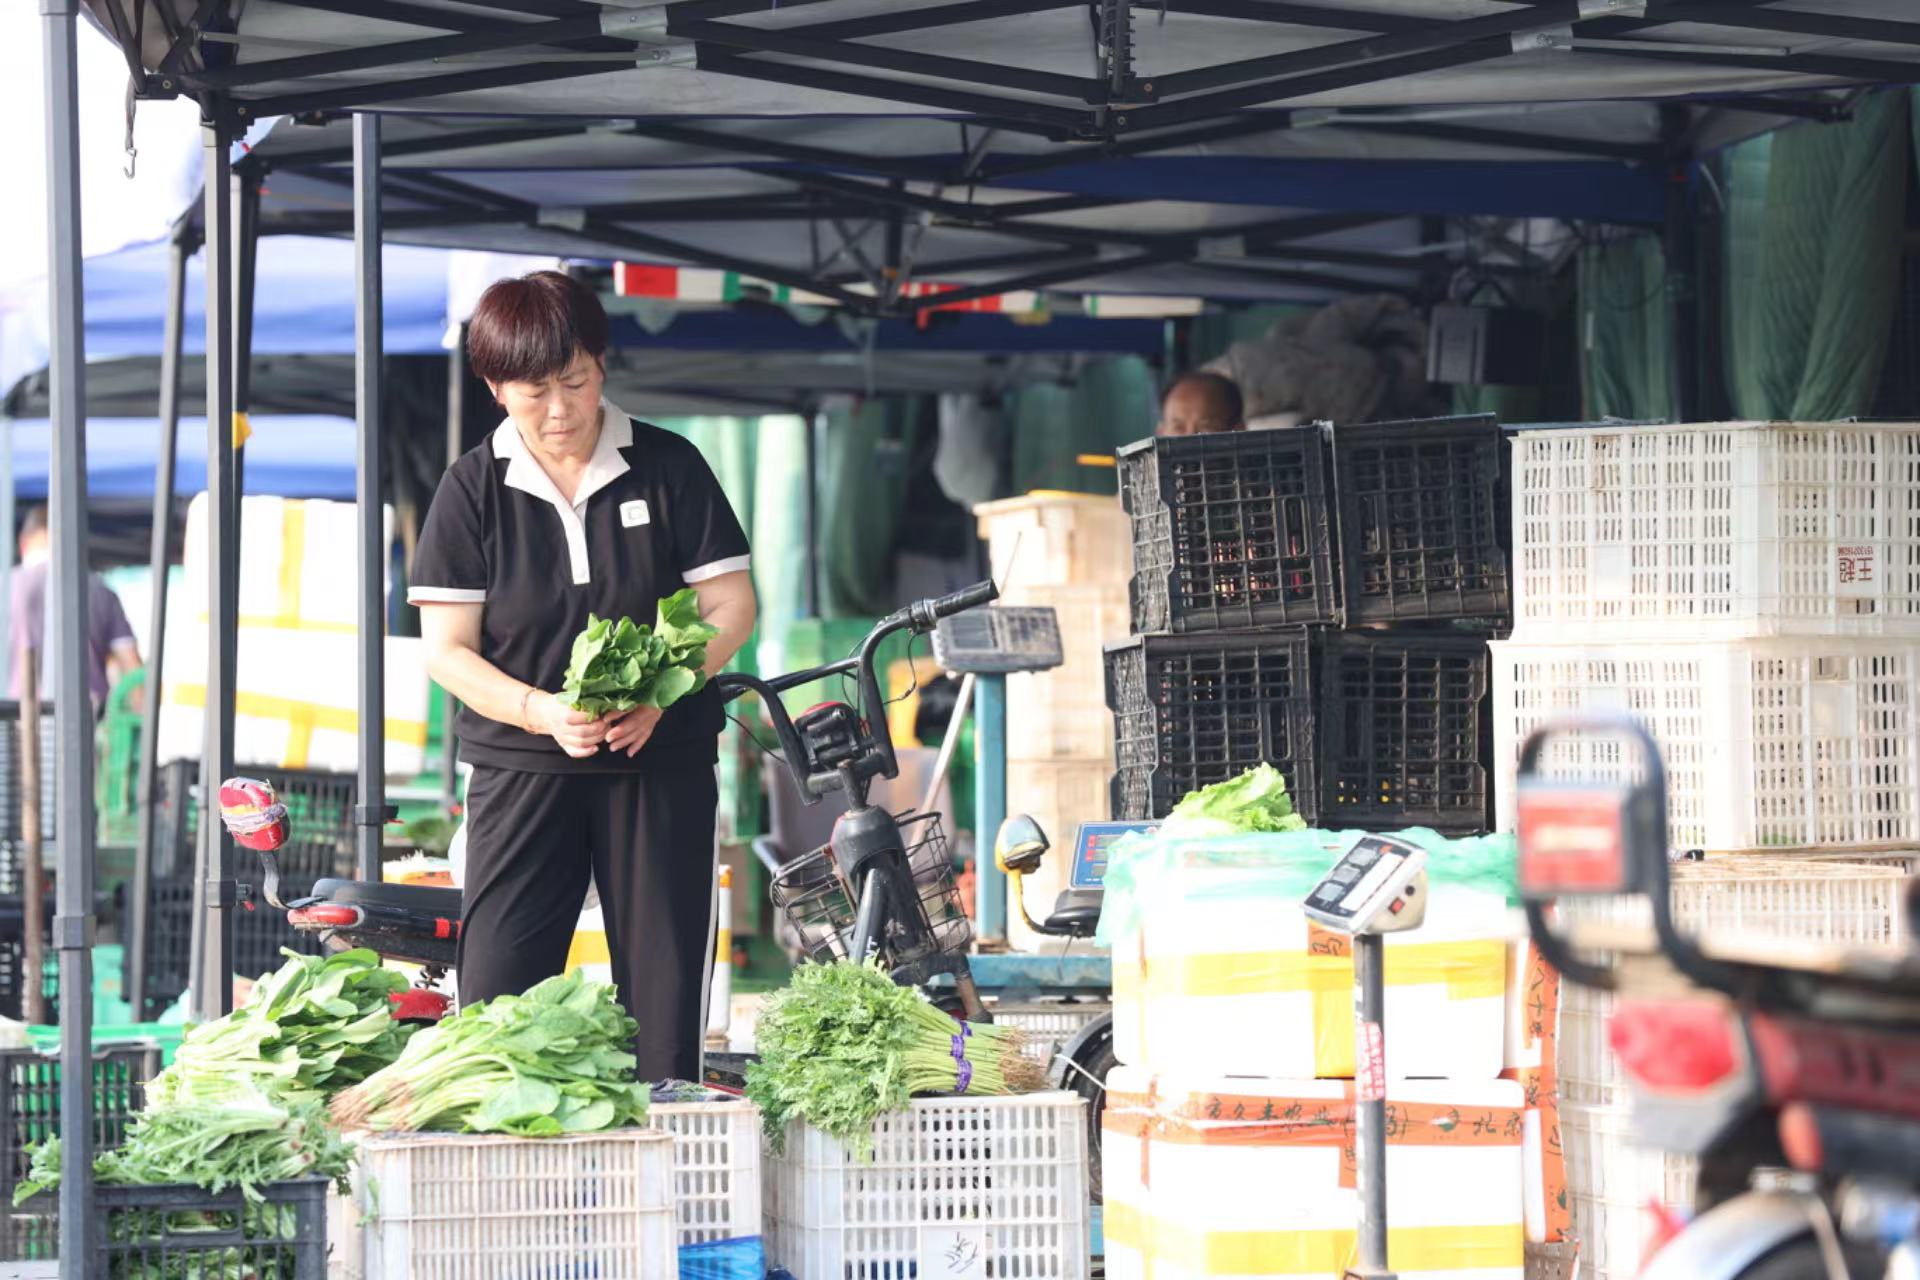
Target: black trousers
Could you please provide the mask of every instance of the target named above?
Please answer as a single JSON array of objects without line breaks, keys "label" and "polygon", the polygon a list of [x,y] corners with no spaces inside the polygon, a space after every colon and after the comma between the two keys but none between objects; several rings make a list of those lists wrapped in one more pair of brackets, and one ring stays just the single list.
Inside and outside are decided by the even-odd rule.
[{"label": "black trousers", "polygon": [[476,766],[469,782],[466,813],[467,844],[457,982],[463,1002],[519,993],[562,971],[590,881],[597,886],[620,1000],[639,1026],[635,1046],[640,1080],[699,1079],[714,948],[717,782],[711,766],[611,774],[542,774]]}]

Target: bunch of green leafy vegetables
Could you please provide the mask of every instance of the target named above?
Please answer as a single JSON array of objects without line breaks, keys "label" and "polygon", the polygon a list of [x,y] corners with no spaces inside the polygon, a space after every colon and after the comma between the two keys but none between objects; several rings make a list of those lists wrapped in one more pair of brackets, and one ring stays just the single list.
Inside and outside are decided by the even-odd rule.
[{"label": "bunch of green leafy vegetables", "polygon": [[415,1035],[397,1061],[333,1099],[331,1117],[343,1131],[439,1130],[504,1133],[533,1137],[592,1132],[640,1123],[646,1116],[650,1089],[634,1080],[635,1059],[629,1047],[637,1026],[618,1005],[611,986],[587,981],[578,971],[543,981],[522,996],[505,995],[469,1006]]},{"label": "bunch of green leafy vegetables", "polygon": [[1262,763],[1237,777],[1190,792],[1171,811],[1158,830],[1162,838],[1185,839],[1306,830],[1306,822],[1294,812],[1283,775],[1273,765]]},{"label": "bunch of green leafy vegetables", "polygon": [[261,979],[244,1005],[224,1017],[192,1028],[177,1051],[173,1062],[148,1085],[147,1110],[156,1111],[228,1096],[234,1080],[249,1080],[268,1096],[292,1104],[321,1101],[395,1061],[414,1029],[392,1018],[390,997],[406,988],[405,977],[382,967],[378,954],[360,948],[316,957],[282,950],[288,958],[278,971]]},{"label": "bunch of green leafy vegetables", "polygon": [[[93,1172],[99,1185],[195,1185],[215,1194],[237,1187],[252,1204],[261,1201],[261,1188],[284,1181],[314,1177],[329,1177],[344,1191],[354,1151],[331,1130],[323,1107],[315,1100],[293,1102],[270,1096],[248,1077],[234,1077],[223,1091],[206,1088],[198,1099],[149,1110],[134,1120],[122,1146],[96,1154]],[[58,1187],[62,1171],[59,1139],[51,1138],[34,1149],[29,1176],[16,1187],[15,1204]]]},{"label": "bunch of green leafy vegetables", "polygon": [[705,686],[706,645],[719,634],[717,628],[700,620],[697,595],[688,587],[660,601],[652,629],[624,617],[617,622],[589,615],[588,627],[575,638],[559,698],[567,706],[596,716],[644,707],[666,708]]},{"label": "bunch of green leafy vegetables", "polygon": [[767,1140],[779,1151],[791,1121],[799,1118],[846,1144],[857,1160],[871,1157],[874,1121],[905,1106],[915,1094],[963,1092],[974,1096],[1030,1092],[1045,1087],[1045,1067],[1024,1054],[1025,1035],[1014,1028],[963,1024],[936,1008],[916,990],[896,984],[876,963],[842,962],[800,965],[788,986],[770,996],[755,1025],[758,1060],[748,1065],[746,1095],[761,1107]]}]

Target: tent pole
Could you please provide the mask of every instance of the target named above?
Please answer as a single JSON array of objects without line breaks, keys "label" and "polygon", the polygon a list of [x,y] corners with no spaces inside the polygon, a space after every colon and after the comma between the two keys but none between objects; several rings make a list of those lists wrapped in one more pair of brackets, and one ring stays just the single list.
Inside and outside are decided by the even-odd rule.
[{"label": "tent pole", "polygon": [[[260,183],[256,171],[249,165],[231,174],[234,242],[232,260],[234,357],[231,371],[235,438],[232,456],[231,482],[236,510],[244,506],[246,452],[244,443],[249,432],[251,373],[255,286],[259,217]],[[241,547],[237,535],[228,547],[229,572],[236,584],[239,580]],[[237,607],[236,616],[225,620],[233,635],[229,661],[237,666]]]},{"label": "tent pole", "polygon": [[354,235],[358,273],[356,301],[356,369],[358,556],[360,592],[358,699],[359,756],[358,803],[355,812],[358,879],[379,881],[383,828],[390,815],[384,793],[384,706],[385,560],[382,433],[382,329],[380,116],[359,112],[353,116]]},{"label": "tent pole", "polygon": [[52,457],[50,477],[53,588],[47,604],[51,632],[68,651],[57,665],[56,699],[59,857],[52,939],[60,965],[64,1171],[59,1194],[59,1246],[65,1275],[85,1278],[97,1272],[92,1250],[93,1075],[90,1069],[94,866],[92,703],[88,680],[88,623],[89,572],[84,403],[84,360],[76,0],[41,0],[44,37],[48,166]]},{"label": "tent pole", "polygon": [[[159,431],[150,544],[151,609],[138,776],[136,845],[129,909],[127,996],[137,1021],[144,1021],[151,903],[150,898],[158,784],[158,742],[166,632],[179,405],[180,368],[183,339],[188,234],[184,224],[175,233],[170,246],[168,296],[160,382]],[[187,796],[170,797],[173,813],[184,816]]]},{"label": "tent pole", "polygon": [[198,968],[193,987],[193,1003],[199,1020],[214,1020],[232,1009],[233,940],[232,922],[237,895],[231,849],[223,824],[215,819],[219,784],[232,773],[236,641],[232,621],[237,615],[237,583],[228,549],[238,538],[238,513],[233,481],[233,428],[232,197],[228,126],[224,118],[203,122],[206,360],[207,488],[210,505],[207,554],[209,622],[204,710],[205,734],[200,773],[200,873],[196,883],[196,920],[204,924],[203,941],[193,949]]},{"label": "tent pole", "polygon": [[[462,321],[458,324],[448,362],[447,414],[447,463],[450,468],[463,453],[466,388],[465,349],[468,330],[468,322]],[[443,690],[438,692],[442,700],[442,758],[441,763],[442,809],[448,813],[453,811],[457,802],[456,742],[453,728],[458,702],[450,692]]]},{"label": "tent pole", "polygon": [[811,619],[821,617],[821,589],[819,527],[818,433],[825,427],[825,412],[817,409],[806,418],[804,441],[804,466],[806,490],[804,535],[805,539],[804,616]]}]

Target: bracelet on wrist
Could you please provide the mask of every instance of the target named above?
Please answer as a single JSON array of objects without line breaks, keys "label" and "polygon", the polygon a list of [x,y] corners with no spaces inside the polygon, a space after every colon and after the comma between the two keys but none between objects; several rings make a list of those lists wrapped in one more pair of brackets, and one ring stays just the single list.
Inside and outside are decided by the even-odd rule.
[{"label": "bracelet on wrist", "polygon": [[520,706],[520,727],[529,734],[537,734],[538,730],[531,724],[529,713],[529,706],[531,698],[537,690],[532,686],[528,686],[523,693]]}]

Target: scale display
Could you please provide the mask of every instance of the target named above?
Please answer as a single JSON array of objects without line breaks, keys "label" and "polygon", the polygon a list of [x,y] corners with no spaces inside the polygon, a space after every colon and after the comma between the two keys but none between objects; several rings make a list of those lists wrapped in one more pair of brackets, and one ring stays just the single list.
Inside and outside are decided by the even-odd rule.
[{"label": "scale display", "polygon": [[933,634],[934,658],[945,671],[959,674],[994,675],[1047,670],[1059,667],[1065,659],[1057,613],[1050,607],[992,607],[974,609],[940,619]]},{"label": "scale display", "polygon": [[1104,821],[1080,824],[1077,830],[1068,888],[1078,890],[1098,890],[1103,888],[1109,850],[1113,843],[1128,834],[1153,832],[1159,827],[1159,822]]},{"label": "scale display", "polygon": [[1396,840],[1369,835],[1358,838],[1307,897],[1302,908],[1311,919],[1347,934],[1389,932],[1416,927],[1424,915],[1425,850]]}]

